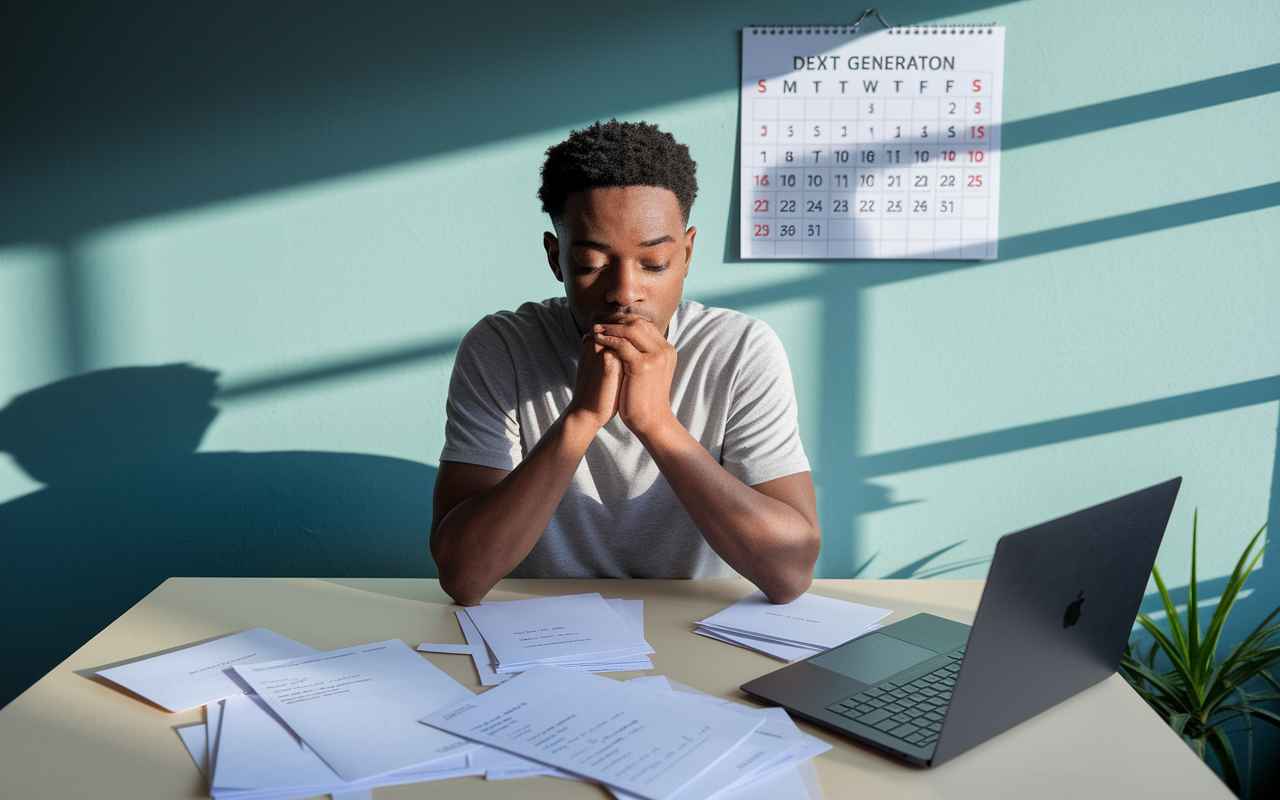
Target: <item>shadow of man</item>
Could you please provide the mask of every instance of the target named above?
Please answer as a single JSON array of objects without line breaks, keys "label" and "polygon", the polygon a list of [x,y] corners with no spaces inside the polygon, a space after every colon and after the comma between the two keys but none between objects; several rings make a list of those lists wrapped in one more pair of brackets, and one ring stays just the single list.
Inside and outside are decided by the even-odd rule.
[{"label": "shadow of man", "polygon": [[218,373],[183,364],[110,369],[76,376],[19,395],[0,411],[0,451],[9,452],[24,471],[46,487],[0,506],[0,541],[6,554],[0,567],[0,605],[5,611],[0,634],[21,657],[5,659],[0,668],[0,706],[5,704],[166,579],[175,576],[436,577],[427,542],[436,468],[407,460],[356,453],[302,452],[195,452],[218,410],[212,405]]}]

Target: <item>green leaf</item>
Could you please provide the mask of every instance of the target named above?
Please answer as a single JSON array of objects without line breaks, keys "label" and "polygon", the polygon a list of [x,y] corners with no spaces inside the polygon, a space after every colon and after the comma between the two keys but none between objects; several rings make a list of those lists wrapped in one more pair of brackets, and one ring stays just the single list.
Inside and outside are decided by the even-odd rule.
[{"label": "green leaf", "polygon": [[[1185,628],[1158,567],[1151,570],[1168,620],[1168,633],[1145,613],[1139,612],[1137,622],[1151,638],[1149,647],[1138,641],[1128,642],[1121,659],[1120,672],[1143,700],[1203,759],[1212,748],[1225,780],[1235,793],[1240,793],[1240,770],[1225,726],[1240,721],[1247,734],[1249,760],[1252,765],[1252,738],[1254,717],[1280,728],[1280,714],[1260,707],[1260,703],[1280,702],[1280,683],[1271,671],[1280,661],[1280,606],[1274,610],[1241,642],[1230,649],[1220,662],[1216,656],[1229,614],[1270,542],[1261,540],[1266,524],[1256,532],[1235,565],[1203,635],[1200,628],[1198,573],[1198,508],[1193,521],[1192,560]],[[1272,692],[1249,692],[1244,685],[1260,676]],[[1156,670],[1156,656],[1161,652],[1169,659],[1171,670]]]},{"label": "green leaf", "polygon": [[1275,713],[1263,708],[1251,706],[1248,713],[1253,716],[1257,717],[1274,725],[1280,728],[1280,714]]},{"label": "green leaf", "polygon": [[1280,659],[1280,646],[1258,651],[1244,659],[1237,659],[1229,671],[1225,669],[1220,670],[1205,699],[1205,706],[1209,708],[1224,701],[1228,695],[1275,663]]},{"label": "green leaf", "polygon": [[1280,613],[1280,605],[1265,618],[1255,628],[1240,644],[1239,647],[1250,648],[1263,644],[1273,636],[1280,632],[1280,624],[1270,625],[1271,621]]},{"label": "green leaf", "polygon": [[1148,651],[1146,662],[1147,666],[1154,669],[1154,664],[1158,649],[1155,643],[1153,641]]},{"label": "green leaf", "polygon": [[1180,713],[1169,716],[1168,723],[1173,730],[1180,735],[1182,735],[1188,722],[1192,719],[1192,715],[1184,713]]},{"label": "green leaf", "polygon": [[1238,797],[1241,793],[1240,779],[1233,751],[1229,740],[1224,731],[1217,725],[1206,730],[1206,740],[1217,756],[1220,765],[1223,771],[1223,777],[1228,786]]},{"label": "green leaf", "polygon": [[1265,543],[1255,556],[1252,551],[1262,533],[1266,527],[1265,523],[1251,541],[1239,560],[1225,589],[1222,597],[1214,613],[1204,639],[1198,662],[1192,665],[1190,671],[1200,677],[1207,676],[1227,617],[1242,587],[1266,548]]},{"label": "green leaf", "polygon": [[1132,676],[1140,676],[1143,681],[1150,684],[1150,690],[1145,686],[1135,684],[1131,675],[1125,675],[1131,685],[1149,704],[1164,709],[1168,709],[1168,713],[1161,713],[1167,719],[1169,713],[1173,713],[1175,708],[1187,713],[1195,713],[1199,711],[1198,707],[1179,685],[1169,680],[1168,676],[1151,670],[1142,665],[1138,665],[1138,669],[1132,671]]},{"label": "green leaf", "polygon": [[1278,691],[1280,691],[1280,684],[1266,669],[1258,673],[1274,688]]},{"label": "green leaf", "polygon": [[[1219,710],[1225,712],[1232,712],[1232,716],[1252,717],[1256,717],[1279,727],[1280,727],[1280,715],[1255,705],[1251,704],[1245,704],[1222,706]],[[1259,698],[1250,698],[1255,703]]]},{"label": "green leaf", "polygon": [[1187,632],[1189,660],[1194,664],[1198,659],[1201,643],[1198,604],[1197,568],[1198,506],[1193,513],[1193,532],[1190,577],[1188,588]]},{"label": "green leaf", "polygon": [[1139,612],[1138,621],[1153,638],[1157,646],[1164,650],[1182,683],[1194,698],[1195,706],[1203,701],[1203,695],[1196,691],[1196,683],[1193,679],[1186,660],[1183,654],[1169,638],[1145,613]]},{"label": "green leaf", "polygon": [[[1170,636],[1175,647],[1162,647],[1171,658],[1177,653],[1184,662],[1190,662],[1190,655],[1182,626],[1182,622],[1157,566],[1153,565],[1152,574],[1163,604],[1170,630]],[[1140,618],[1147,615],[1140,613]]]}]

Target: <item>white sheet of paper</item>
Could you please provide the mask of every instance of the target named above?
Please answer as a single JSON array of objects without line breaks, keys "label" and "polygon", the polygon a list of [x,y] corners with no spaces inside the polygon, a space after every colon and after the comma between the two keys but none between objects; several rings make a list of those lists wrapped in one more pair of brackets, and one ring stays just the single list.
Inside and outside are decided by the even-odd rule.
[{"label": "white sheet of paper", "polygon": [[[480,682],[485,686],[497,685],[513,677],[515,673],[499,673],[495,671],[492,657],[482,637],[464,609],[455,612],[467,644],[439,644],[427,643],[421,644],[415,649],[426,652],[470,655],[473,659]],[[605,599],[607,603],[637,631],[643,637],[643,600]],[[641,656],[625,662],[606,662],[581,671],[628,671],[653,669],[652,662],[647,658]]]},{"label": "white sheet of paper", "polygon": [[[801,743],[803,735],[782,709],[751,709],[731,703],[719,707],[762,719],[764,723],[723,758],[671,795],[671,800],[704,800],[737,785],[756,771]],[[614,792],[618,797],[625,798],[628,794]]]},{"label": "white sheet of paper", "polygon": [[465,610],[460,610],[455,613],[463,633],[469,644],[473,646],[472,657],[482,685],[493,686],[504,682],[515,676],[511,674],[499,674],[494,669],[489,652],[482,637]]},{"label": "white sheet of paper", "polygon": [[822,800],[822,795],[811,759],[786,769],[774,771],[757,781],[741,787],[736,787],[715,796],[715,800]]},{"label": "white sheet of paper", "polygon": [[422,643],[415,649],[421,652],[425,652],[445,654],[452,654],[471,655],[476,649],[472,644],[465,644],[430,643]]},{"label": "white sheet of paper", "polygon": [[471,743],[418,724],[417,720],[438,709],[471,697],[473,693],[396,639],[317,654],[309,657],[238,667],[237,672],[284,722],[308,744],[339,776],[348,781],[382,775],[470,749]]},{"label": "white sheet of paper", "polygon": [[209,772],[207,774],[211,778],[216,765],[218,744],[221,725],[221,714],[224,701],[220,701],[206,705],[207,740],[208,754],[207,764]]},{"label": "white sheet of paper", "polygon": [[644,633],[643,612],[643,599],[637,599],[631,600],[610,598],[605,601],[618,615],[628,622],[635,631],[643,638]]},{"label": "white sheet of paper", "polygon": [[784,661],[795,661],[825,652],[825,649],[805,647],[798,645],[780,643],[769,640],[755,639],[741,635],[700,627],[692,631],[696,634],[729,644],[754,650]]},{"label": "white sheet of paper", "polygon": [[[736,797],[736,791],[757,781],[785,766],[793,766],[797,756],[803,753],[809,758],[831,748],[827,743],[802,733],[784,709],[774,707],[759,709],[707,694],[661,676],[631,679],[628,684],[666,693],[678,693],[685,698],[735,712],[763,718],[765,722],[725,757],[675,793],[672,800],[703,800],[710,797],[723,798]],[[617,789],[610,790],[620,800],[632,800],[635,796]],[[817,744],[816,748],[806,745],[807,739]]]},{"label": "white sheet of paper", "polygon": [[[801,732],[801,744],[790,749],[736,783],[716,798],[718,799],[731,797],[729,793],[737,791],[741,786],[750,784],[780,770],[798,768],[812,798],[822,798],[816,777],[809,762],[815,757],[832,749],[832,745],[814,736]],[[664,687],[685,697],[718,706],[735,706],[739,704],[706,693],[663,676],[645,676],[631,679],[627,683],[660,690]],[[794,727],[793,722],[783,709],[772,708],[765,710]],[[737,800],[738,795],[732,794],[733,799]]]},{"label": "white sheet of paper", "polygon": [[231,668],[238,665],[290,658],[316,653],[315,649],[263,628],[252,630],[128,664],[101,670],[96,673],[173,712],[180,712],[245,692],[246,688],[235,677]]},{"label": "white sheet of paper", "polygon": [[[483,770],[471,767],[467,754],[439,759],[423,766],[353,783],[335,783],[331,786],[315,787],[287,787],[280,789],[212,789],[211,794],[220,800],[284,800],[326,793],[367,792],[372,788],[483,774]],[[187,751],[208,782],[210,778],[207,759],[209,747],[208,724],[197,724],[175,729]],[[337,777],[314,753],[308,749],[311,758],[320,763],[326,773],[336,781]],[[293,741],[298,741],[281,726],[278,720],[267,712],[261,711]],[[209,708],[216,708],[222,704],[214,704]],[[261,705],[253,707],[261,710]]]},{"label": "white sheet of paper", "polygon": [[218,756],[212,782],[213,789],[276,789],[294,787],[316,787],[315,795],[322,787],[345,783],[322,759],[276,719],[256,694],[229,698],[224,702]]},{"label": "white sheet of paper", "polygon": [[484,604],[465,610],[497,661],[496,670],[502,672],[525,669],[537,664],[610,660],[625,656],[652,653],[654,649],[597,593]]},{"label": "white sheet of paper", "polygon": [[537,667],[484,694],[429,715],[423,722],[621,789],[651,800],[665,800],[725,755],[762,724],[762,719],[709,706],[601,677],[549,667]]},{"label": "white sheet of paper", "polygon": [[[223,711],[220,756],[214,778],[214,792],[221,797],[273,796],[304,796],[347,791],[363,791],[362,787],[371,787],[432,780],[457,774],[476,774],[476,770],[469,770],[467,755],[447,756],[416,768],[353,782],[345,782],[312,750],[294,736],[268,709],[257,694],[227,699]],[[241,796],[233,794],[234,790],[242,790]]]},{"label": "white sheet of paper", "polygon": [[503,780],[541,775],[573,780],[582,780],[581,778],[553,767],[509,752],[486,746],[482,746],[470,754],[473,765],[484,770],[486,780]]},{"label": "white sheet of paper", "polygon": [[208,783],[209,778],[207,723],[198,723],[173,729],[179,736],[185,748]]},{"label": "white sheet of paper", "polygon": [[726,609],[698,623],[707,627],[820,648],[828,649],[852,639],[861,631],[892,612],[888,610],[807,593],[789,604],[773,605],[762,592],[758,591]]},{"label": "white sheet of paper", "polygon": [[[760,652],[788,662],[798,661],[827,651],[827,648],[814,648],[788,643],[783,643],[768,639],[763,639],[739,633],[700,627],[692,631],[697,634],[720,641]],[[876,623],[855,634],[855,638],[883,627],[883,625]]]}]

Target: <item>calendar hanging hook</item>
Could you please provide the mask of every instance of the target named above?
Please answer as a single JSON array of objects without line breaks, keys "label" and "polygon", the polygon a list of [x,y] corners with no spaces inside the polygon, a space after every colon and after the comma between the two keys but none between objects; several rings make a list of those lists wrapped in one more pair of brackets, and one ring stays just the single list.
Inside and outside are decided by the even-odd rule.
[{"label": "calendar hanging hook", "polygon": [[887,29],[891,27],[883,18],[877,10],[873,8],[865,9],[853,25],[853,33],[856,34],[862,22],[870,15],[874,15],[877,20]]}]

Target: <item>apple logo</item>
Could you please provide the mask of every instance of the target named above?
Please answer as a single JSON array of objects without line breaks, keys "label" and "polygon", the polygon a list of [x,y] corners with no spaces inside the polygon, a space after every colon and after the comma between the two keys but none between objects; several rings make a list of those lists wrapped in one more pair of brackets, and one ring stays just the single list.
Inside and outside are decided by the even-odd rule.
[{"label": "apple logo", "polygon": [[1068,605],[1064,614],[1063,623],[1063,629],[1075,625],[1079,619],[1081,614],[1081,607],[1084,601],[1082,589],[1077,599]]}]

